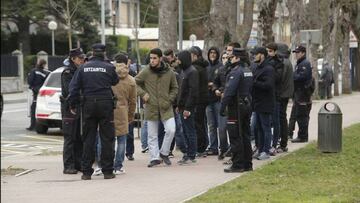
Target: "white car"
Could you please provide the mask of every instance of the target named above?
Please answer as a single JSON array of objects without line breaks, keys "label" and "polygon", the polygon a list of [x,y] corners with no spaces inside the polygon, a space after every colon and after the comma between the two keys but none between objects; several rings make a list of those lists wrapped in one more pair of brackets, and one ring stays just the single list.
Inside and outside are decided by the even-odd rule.
[{"label": "white car", "polygon": [[36,124],[35,128],[37,133],[44,134],[48,132],[48,128],[62,128],[61,104],[60,102],[61,88],[61,75],[65,67],[60,67],[55,70],[49,74],[43,85],[40,89],[37,97],[36,112],[35,117],[36,115]]}]

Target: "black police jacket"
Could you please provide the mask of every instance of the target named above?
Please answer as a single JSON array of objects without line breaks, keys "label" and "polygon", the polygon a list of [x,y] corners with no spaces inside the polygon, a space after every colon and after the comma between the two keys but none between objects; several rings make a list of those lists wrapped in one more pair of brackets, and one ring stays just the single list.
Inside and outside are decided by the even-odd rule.
[{"label": "black police jacket", "polygon": [[268,61],[266,58],[262,63],[258,65],[254,72],[253,84],[252,95],[252,105],[253,109],[255,112],[264,113],[272,113],[274,108],[275,102],[275,96],[274,89],[275,91],[274,76],[274,69]]},{"label": "black police jacket", "polygon": [[37,68],[32,69],[29,74],[28,77],[28,84],[30,89],[36,94],[38,94],[39,90],[45,81],[50,72],[51,71],[45,70],[41,68],[35,67]]},{"label": "black police jacket", "polygon": [[245,98],[249,102],[250,102],[251,92],[253,84],[253,74],[249,67],[245,64],[240,61],[236,63],[231,65],[231,70],[229,74],[227,75],[226,80],[226,84],[224,92],[224,95],[221,101],[221,107],[220,111],[221,115],[224,115],[224,113],[226,106],[236,106],[244,101]]},{"label": "black police jacket", "polygon": [[116,85],[119,81],[119,77],[115,71],[115,67],[111,63],[107,62],[102,58],[98,57],[92,57],[88,62],[79,67],[79,68],[75,73],[69,87],[70,94],[68,99],[72,107],[79,102],[80,91],[81,89],[83,97],[93,97],[112,98],[113,96],[111,86]]},{"label": "black police jacket", "polygon": [[312,75],[311,64],[305,57],[298,59],[293,76],[294,80],[294,98],[296,102],[303,103],[307,103],[311,102],[311,96],[312,92],[307,88],[311,85],[312,79]]}]

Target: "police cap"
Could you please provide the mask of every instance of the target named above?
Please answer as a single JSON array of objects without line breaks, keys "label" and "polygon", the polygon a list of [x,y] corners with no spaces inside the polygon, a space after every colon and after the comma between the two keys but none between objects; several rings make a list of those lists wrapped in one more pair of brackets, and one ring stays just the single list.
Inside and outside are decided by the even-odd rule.
[{"label": "police cap", "polygon": [[93,44],[92,47],[93,51],[96,52],[105,52],[106,45],[105,47],[105,45],[100,43],[95,43],[97,44]]},{"label": "police cap", "polygon": [[75,48],[77,49],[72,49],[70,50],[69,55],[71,58],[74,57],[84,58],[85,56],[81,48]]},{"label": "police cap", "polygon": [[296,53],[303,52],[305,53],[306,52],[306,48],[304,46],[300,45],[296,47],[295,50],[291,51]]},{"label": "police cap", "polygon": [[233,48],[232,54],[235,56],[243,56],[247,55],[247,53],[245,49],[243,48]]}]

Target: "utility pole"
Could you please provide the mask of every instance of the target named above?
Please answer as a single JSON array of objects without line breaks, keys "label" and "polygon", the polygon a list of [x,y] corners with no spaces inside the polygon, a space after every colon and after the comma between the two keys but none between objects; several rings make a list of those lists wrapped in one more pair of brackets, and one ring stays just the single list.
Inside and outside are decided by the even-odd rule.
[{"label": "utility pole", "polygon": [[179,0],[179,51],[181,51],[183,47],[183,0]]}]

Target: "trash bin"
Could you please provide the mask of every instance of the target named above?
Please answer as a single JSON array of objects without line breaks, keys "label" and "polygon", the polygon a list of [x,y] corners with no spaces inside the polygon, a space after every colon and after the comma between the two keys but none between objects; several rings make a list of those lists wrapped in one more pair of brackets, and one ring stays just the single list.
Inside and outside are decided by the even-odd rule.
[{"label": "trash bin", "polygon": [[342,113],[339,107],[336,103],[328,102],[323,105],[319,111],[318,116],[318,149],[323,152],[340,152],[342,147]]}]

